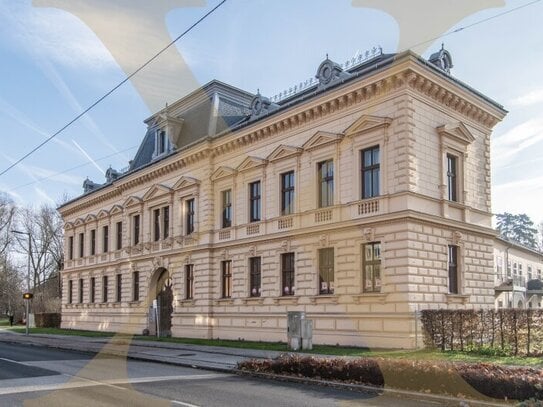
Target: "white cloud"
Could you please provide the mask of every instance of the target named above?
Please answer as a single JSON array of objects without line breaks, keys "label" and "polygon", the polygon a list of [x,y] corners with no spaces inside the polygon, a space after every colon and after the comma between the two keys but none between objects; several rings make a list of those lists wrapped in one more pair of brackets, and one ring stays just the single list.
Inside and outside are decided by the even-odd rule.
[{"label": "white cloud", "polygon": [[78,18],[64,11],[52,8],[35,8],[24,2],[3,2],[1,13],[4,21],[8,26],[5,32],[9,33],[14,41],[14,45],[21,46],[28,52],[36,57],[46,58],[60,64],[73,68],[89,70],[103,70],[118,67],[111,55],[91,30],[86,27]]},{"label": "white cloud", "polygon": [[493,140],[491,145],[492,151],[492,159],[497,167],[505,166],[518,154],[526,150],[537,143],[543,140],[543,119],[532,119],[514,127],[501,136]]},{"label": "white cloud", "polygon": [[512,100],[511,103],[512,105],[520,107],[526,107],[534,105],[543,102],[543,88],[541,89],[537,89],[530,92],[524,95],[522,95]]}]

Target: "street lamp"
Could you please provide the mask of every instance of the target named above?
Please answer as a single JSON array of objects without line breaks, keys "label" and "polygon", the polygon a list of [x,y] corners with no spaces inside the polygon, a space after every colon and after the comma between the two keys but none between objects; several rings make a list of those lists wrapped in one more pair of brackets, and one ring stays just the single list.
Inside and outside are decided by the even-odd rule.
[{"label": "street lamp", "polygon": [[[27,273],[27,278],[26,276],[27,284],[27,293],[31,292],[30,291],[30,274],[31,252],[31,234],[27,232],[18,231],[16,230],[12,230],[12,233],[23,235],[28,235],[28,250]],[[29,333],[29,308],[30,298],[27,298],[26,293],[24,297],[26,304],[26,329],[25,333],[28,337]]]}]

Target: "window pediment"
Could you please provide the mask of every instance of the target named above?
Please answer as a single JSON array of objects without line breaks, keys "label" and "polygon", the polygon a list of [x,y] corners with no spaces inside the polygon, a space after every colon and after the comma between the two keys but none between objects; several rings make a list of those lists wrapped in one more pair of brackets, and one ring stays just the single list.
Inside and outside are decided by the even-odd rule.
[{"label": "window pediment", "polygon": [[437,131],[442,137],[446,137],[456,142],[466,146],[474,142],[475,138],[471,132],[467,128],[464,124],[460,122],[451,123],[437,127]]},{"label": "window pediment", "polygon": [[230,176],[231,176],[235,175],[237,171],[231,167],[221,166],[215,170],[211,176],[211,180],[213,181]]},{"label": "window pediment", "polygon": [[77,218],[74,223],[74,226],[79,226],[84,224],[85,222],[83,218]]},{"label": "window pediment", "polygon": [[351,136],[351,135],[364,133],[375,129],[388,127],[391,123],[393,119],[388,117],[383,117],[367,115],[364,115],[359,118],[347,128],[344,132],[346,136]]},{"label": "window pediment", "polygon": [[188,188],[194,186],[198,186],[200,183],[200,181],[194,178],[185,176],[183,176],[173,185],[172,189],[174,190],[178,190]]},{"label": "window pediment", "polygon": [[123,207],[127,208],[132,206],[139,205],[144,201],[140,198],[135,196],[131,196],[123,203]]},{"label": "window pediment", "polygon": [[271,162],[299,155],[301,154],[303,150],[301,147],[297,147],[286,145],[280,145],[275,149],[271,153],[266,159]]},{"label": "window pediment", "polygon": [[74,225],[72,222],[66,222],[64,225],[64,230],[68,230],[73,229]]},{"label": "window pediment", "polygon": [[250,156],[243,160],[241,164],[237,167],[237,171],[244,171],[259,167],[264,166],[268,163],[268,160],[262,158]]},{"label": "window pediment", "polygon": [[119,205],[114,205],[110,211],[109,210],[110,215],[114,215],[116,214],[123,213],[123,207]]},{"label": "window pediment", "polygon": [[175,148],[177,148],[179,144],[182,129],[184,121],[182,118],[177,118],[172,116],[167,113],[169,112],[165,112],[158,115],[155,122],[155,126],[159,129],[165,130],[167,136],[171,144]]},{"label": "window pediment", "polygon": [[109,212],[107,210],[103,209],[98,212],[97,217],[99,219],[107,218],[109,216]]},{"label": "window pediment", "polygon": [[319,131],[303,144],[303,149],[309,150],[317,148],[334,143],[340,142],[343,138],[343,134],[340,134],[322,131]]},{"label": "window pediment", "polygon": [[143,200],[145,201],[162,195],[169,194],[174,191],[172,189],[164,185],[160,184],[154,184],[143,196]]},{"label": "window pediment", "polygon": [[85,222],[87,223],[90,222],[98,220],[96,216],[92,214],[88,214],[85,218]]}]

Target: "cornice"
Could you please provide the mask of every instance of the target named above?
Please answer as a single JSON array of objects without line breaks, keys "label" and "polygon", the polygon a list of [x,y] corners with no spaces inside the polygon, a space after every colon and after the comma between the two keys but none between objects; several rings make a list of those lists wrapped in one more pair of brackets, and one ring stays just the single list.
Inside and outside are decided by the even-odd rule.
[{"label": "cornice", "polygon": [[[505,113],[478,96],[469,92],[458,85],[441,77],[418,61],[413,55],[407,54],[391,65],[381,70],[355,81],[346,83],[327,92],[301,102],[284,111],[233,132],[226,131],[213,139],[208,138],[197,142],[186,150],[182,150],[163,160],[154,163],[122,178],[87,198],[84,196],[69,206],[61,209],[62,216],[68,216],[91,206],[122,197],[126,191],[151,182],[159,177],[176,172],[189,165],[210,157],[215,158],[249,146],[268,138],[277,136],[286,132],[325,118],[331,115],[396,91],[409,90],[419,93],[439,104],[455,111],[461,115],[490,129],[504,117]],[[191,148],[200,147],[197,151],[190,152]]]}]

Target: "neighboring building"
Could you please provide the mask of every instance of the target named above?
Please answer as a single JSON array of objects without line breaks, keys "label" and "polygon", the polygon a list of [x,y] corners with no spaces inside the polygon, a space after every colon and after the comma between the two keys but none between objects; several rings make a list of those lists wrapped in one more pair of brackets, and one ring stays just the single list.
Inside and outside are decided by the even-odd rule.
[{"label": "neighboring building", "polygon": [[543,268],[543,253],[536,251],[502,238],[496,238],[494,252],[494,262],[495,266],[496,300],[495,304],[497,308],[541,308],[543,292],[542,272]]},{"label": "neighboring building", "polygon": [[318,68],[316,80],[305,81],[272,100],[214,81],[147,119],[148,131],[127,173],[108,172],[104,186],[87,181],[84,195],[59,207],[66,224],[66,266],[63,275],[62,327],[140,332],[149,326],[149,307],[158,297],[161,332],[175,336],[273,341],[286,340],[286,311],[303,310],[314,323],[314,342],[384,347],[415,347],[415,311],[427,308],[494,307],[494,232],[491,221],[490,142],[492,128],[507,114],[501,106],[449,75],[450,55],[443,49],[427,61],[411,52],[386,56],[377,49],[366,58],[350,61],[347,68],[326,59]]}]

